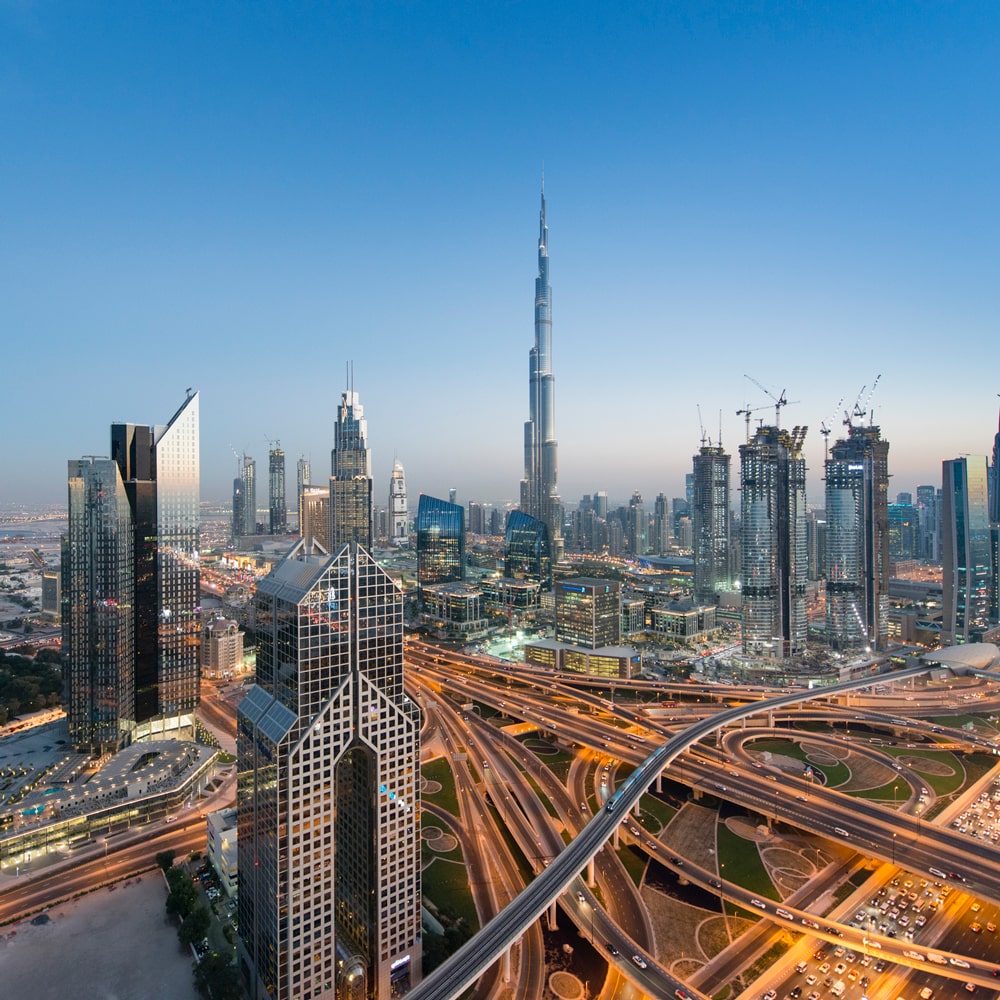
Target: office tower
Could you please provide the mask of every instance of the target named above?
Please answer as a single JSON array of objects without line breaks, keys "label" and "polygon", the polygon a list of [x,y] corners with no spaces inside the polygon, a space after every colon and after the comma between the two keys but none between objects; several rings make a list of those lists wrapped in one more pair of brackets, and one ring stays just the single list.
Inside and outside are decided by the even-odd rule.
[{"label": "office tower", "polygon": [[474,501],[470,501],[468,505],[468,531],[472,534],[481,535],[486,534],[486,522],[485,509],[483,504]]},{"label": "office tower", "polygon": [[917,551],[918,558],[933,562],[940,562],[939,506],[937,497],[938,491],[934,486],[922,485],[917,487],[917,498],[919,529],[919,539]]},{"label": "office tower", "polygon": [[299,533],[304,540],[315,539],[326,551],[329,539],[330,521],[329,507],[330,491],[328,487],[307,485],[303,486],[299,509]]},{"label": "office tower", "polygon": [[990,566],[990,538],[988,508],[987,467],[985,456],[967,456],[942,462],[942,540],[943,598],[942,645],[980,641],[988,625]]},{"label": "office tower", "polygon": [[730,527],[730,457],[720,445],[703,444],[693,459],[693,486],[691,506],[692,546],[694,561],[694,598],[696,602],[713,603],[719,593],[731,591],[729,543]]},{"label": "office tower", "polygon": [[913,497],[911,493],[907,492],[898,492],[896,498],[895,503],[899,505],[913,505]]},{"label": "office tower", "polygon": [[331,475],[329,483],[330,513],[329,537],[332,549],[337,549],[346,542],[354,542],[371,549],[373,537],[373,487],[370,450],[367,443],[367,425],[358,394],[351,389],[342,392],[335,429],[335,445],[331,455]]},{"label": "office tower", "polygon": [[682,518],[689,518],[691,505],[685,498],[673,498],[671,503],[672,509],[672,531],[675,539],[680,538],[680,526]]},{"label": "office tower", "polygon": [[505,577],[514,579],[538,582],[545,591],[552,587],[552,558],[548,526],[543,522],[515,509],[508,518],[505,540]]},{"label": "office tower", "polygon": [[199,395],[191,392],[166,426],[111,425],[111,458],[117,462],[131,510],[135,569],[134,622],[136,739],[187,730],[193,734],[194,714],[199,698],[200,584],[199,557],[200,497]]},{"label": "office tower", "polygon": [[562,507],[557,485],[557,443],[555,435],[555,400],[552,361],[551,294],[549,281],[548,235],[543,184],[542,188],[538,250],[538,272],[535,283],[535,305],[534,314],[535,340],[529,356],[529,417],[524,426],[524,477],[521,483],[520,508],[523,512],[548,524],[554,559],[560,560],[562,552]]},{"label": "office tower", "polygon": [[269,451],[269,534],[285,534],[287,530],[287,510],[285,480],[285,453],[280,448],[280,442],[274,442],[274,446]]},{"label": "office tower", "polygon": [[889,559],[892,563],[913,560],[918,557],[920,532],[919,525],[919,510],[915,504],[899,502],[888,506]]},{"label": "office tower", "polygon": [[117,463],[109,459],[87,458],[68,462],[68,531],[62,542],[62,636],[65,661],[69,739],[74,748],[97,755],[116,751],[130,743],[135,727],[134,671],[135,665],[133,602],[135,593],[132,520],[130,507]]},{"label": "office tower", "polygon": [[760,426],[748,443],[740,446],[741,478],[741,570],[743,653],[771,658],[785,658],[805,651],[807,635],[806,598],[807,553],[806,548],[805,461],[801,454],[806,428],[797,426],[790,432],[774,426]]},{"label": "office tower", "polygon": [[497,536],[504,533],[504,514],[499,508],[493,508],[490,513],[489,518],[489,535]]},{"label": "office tower", "polygon": [[256,596],[257,682],[240,704],[237,721],[239,909],[238,961],[252,1000],[333,1000],[337,998],[390,998],[404,993],[421,978],[421,878],[419,824],[419,712],[403,689],[403,605],[401,589],[360,545],[344,544],[332,555],[302,539],[259,585]]},{"label": "office tower", "polygon": [[621,587],[620,582],[581,577],[560,581],[554,586],[556,618],[556,640],[592,649],[618,645],[621,640]]},{"label": "office tower", "polygon": [[304,487],[311,484],[311,461],[304,456],[300,456],[297,462],[297,491],[296,493],[297,509],[300,505]]},{"label": "office tower", "polygon": [[655,499],[652,526],[652,537],[649,547],[655,555],[665,555],[670,549],[670,544],[672,535],[668,501],[664,493],[659,493]]},{"label": "office tower", "polygon": [[827,539],[826,629],[828,642],[834,650],[884,649],[888,635],[889,529],[887,496],[889,443],[882,439],[878,426],[849,426],[848,438],[835,442],[825,463]]},{"label": "office tower", "polygon": [[464,509],[459,505],[422,494],[419,498],[416,523],[417,565],[418,588],[434,584],[464,581],[465,538]]},{"label": "office tower", "polygon": [[238,469],[238,476],[234,481],[233,510],[233,535],[234,543],[241,537],[257,535],[256,506],[256,464],[254,459],[244,453]]},{"label": "office tower", "polygon": [[595,491],[593,498],[593,508],[595,515],[602,520],[607,520],[609,508],[608,495],[606,491]]},{"label": "office tower", "polygon": [[457,492],[457,488],[450,488],[448,492],[448,502],[452,504],[456,504]]},{"label": "office tower", "polygon": [[389,521],[389,536],[392,544],[398,546],[408,546],[408,508],[404,469],[398,459],[394,463],[390,479],[388,511]]}]

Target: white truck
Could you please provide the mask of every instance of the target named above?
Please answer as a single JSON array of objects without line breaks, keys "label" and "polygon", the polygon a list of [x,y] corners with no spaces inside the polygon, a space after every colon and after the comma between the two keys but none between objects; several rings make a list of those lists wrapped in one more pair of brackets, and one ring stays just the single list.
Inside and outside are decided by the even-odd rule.
[{"label": "white truck", "polygon": [[830,989],[830,994],[834,997],[839,998],[844,995],[846,988],[845,982],[842,980],[837,980]]}]

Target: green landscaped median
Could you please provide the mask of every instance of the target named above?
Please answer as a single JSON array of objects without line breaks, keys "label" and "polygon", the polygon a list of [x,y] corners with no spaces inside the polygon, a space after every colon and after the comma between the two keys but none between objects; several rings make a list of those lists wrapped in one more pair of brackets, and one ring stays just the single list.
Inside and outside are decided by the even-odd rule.
[{"label": "green landscaped median", "polygon": [[438,782],[441,786],[441,790],[431,794],[422,791],[422,798],[429,800],[457,817],[459,816],[459,809],[452,771],[447,758],[440,757],[428,762],[422,766],[421,771],[424,780]]},{"label": "green landscaped median", "polygon": [[732,832],[725,822],[720,821],[717,827],[717,853],[720,866],[720,878],[741,886],[757,895],[778,901],[782,900],[771,880],[755,843]]},{"label": "green landscaped median", "polygon": [[803,762],[812,766],[814,771],[824,773],[826,787],[834,788],[848,781],[851,776],[850,768],[841,762],[833,765],[815,763],[809,759],[806,752],[799,743],[793,740],[771,739],[765,739],[746,744],[747,749],[760,753],[767,752],[783,755]]},{"label": "green landscaped median", "polygon": [[463,919],[472,931],[478,930],[479,924],[470,886],[468,872],[465,865],[442,860],[438,858],[424,868],[421,875],[422,893],[438,907],[448,907]]},{"label": "green landscaped median", "polygon": [[922,758],[943,764],[949,768],[950,774],[942,775],[922,771],[919,765],[915,766],[911,763],[909,765],[934,791],[936,795],[948,795],[960,789],[965,781],[965,770],[957,756],[950,751],[937,751],[897,746],[881,748],[888,754],[895,757]]}]

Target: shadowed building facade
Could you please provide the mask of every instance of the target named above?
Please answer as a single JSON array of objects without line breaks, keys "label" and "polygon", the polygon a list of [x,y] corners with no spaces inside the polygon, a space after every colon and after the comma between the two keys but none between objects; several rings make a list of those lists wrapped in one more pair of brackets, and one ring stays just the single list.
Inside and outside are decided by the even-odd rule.
[{"label": "shadowed building facade", "polygon": [[252,1000],[363,1000],[394,997],[419,981],[421,965],[421,891],[419,825],[419,711],[403,692],[403,593],[363,547],[347,543],[333,555],[301,540],[261,583],[257,593],[257,681],[238,710],[239,961]]}]

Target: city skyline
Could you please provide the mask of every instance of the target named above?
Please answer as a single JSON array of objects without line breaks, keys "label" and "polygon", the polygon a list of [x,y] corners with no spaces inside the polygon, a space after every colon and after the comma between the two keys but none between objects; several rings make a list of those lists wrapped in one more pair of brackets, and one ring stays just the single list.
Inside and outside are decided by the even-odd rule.
[{"label": "city skyline", "polygon": [[[322,470],[332,439],[344,363],[351,362],[370,425],[375,497],[385,497],[394,457],[406,466],[409,492],[515,503],[523,474],[524,354],[532,345],[533,236],[542,160],[553,245],[554,370],[559,380],[559,489],[565,506],[600,488],[622,503],[633,493],[679,495],[704,429],[733,456],[744,439],[743,406],[770,422],[767,397],[744,374],[791,399],[781,423],[807,425],[808,498],[822,502],[822,422],[833,420],[881,373],[871,406],[892,448],[889,495],[939,481],[942,460],[991,451],[998,389],[987,364],[998,307],[996,244],[996,11],[942,8],[903,15],[859,5],[832,13],[779,7],[768,17],[734,9],[628,7],[623,11],[479,7],[446,15],[387,6],[375,14],[348,3],[334,12],[137,10],[126,20],[108,5],[84,12],[8,6],[0,19],[13,43],[1,105],[10,149],[0,174],[14,198],[5,219],[5,416],[19,419],[2,504],[60,504],[67,456],[87,453],[107,422],[167,409],[187,385],[202,390],[203,500],[226,502],[232,489],[232,447],[263,461],[269,437]],[[89,386],[101,376],[114,386],[115,413],[92,406]]]}]

